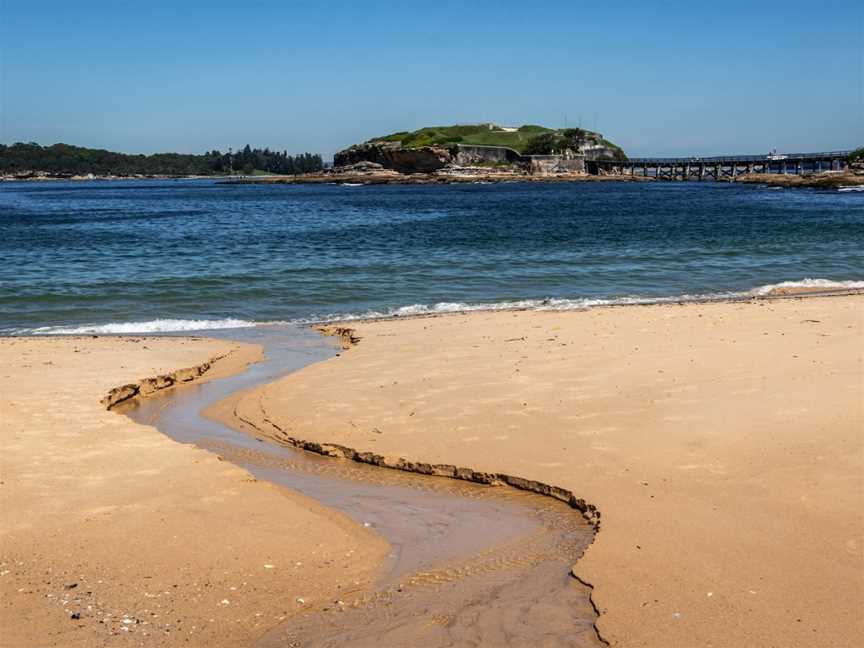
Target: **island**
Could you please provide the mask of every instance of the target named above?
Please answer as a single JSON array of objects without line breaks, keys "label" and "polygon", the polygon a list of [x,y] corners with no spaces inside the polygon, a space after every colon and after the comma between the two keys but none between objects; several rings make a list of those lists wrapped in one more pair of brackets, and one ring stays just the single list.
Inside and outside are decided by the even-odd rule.
[{"label": "island", "polygon": [[627,160],[622,148],[597,133],[579,128],[555,129],[537,125],[503,126],[492,123],[466,125],[433,126],[376,137],[362,143],[353,145],[335,154],[333,166],[320,172],[284,178],[246,178],[234,181],[241,183],[309,183],[419,184],[519,181],[559,181],[605,179],[600,175],[589,175],[586,165],[599,160]]}]

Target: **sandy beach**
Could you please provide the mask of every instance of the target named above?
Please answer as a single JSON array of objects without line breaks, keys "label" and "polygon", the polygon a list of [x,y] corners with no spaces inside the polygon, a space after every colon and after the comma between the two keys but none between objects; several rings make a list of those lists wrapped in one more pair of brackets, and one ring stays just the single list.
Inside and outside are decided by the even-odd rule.
[{"label": "sandy beach", "polygon": [[599,508],[603,521],[593,544],[572,571],[593,587],[600,634],[614,646],[783,646],[852,648],[864,641],[864,364],[864,296],[854,295],[739,302],[606,308],[577,312],[490,312],[352,324],[355,343],[347,352],[249,393],[236,403],[237,413],[274,435],[342,445],[384,456],[510,474],[566,488]]},{"label": "sandy beach", "polygon": [[[0,645],[6,647],[49,646],[245,646],[303,606],[336,597],[367,586],[388,547],[379,536],[309,499],[260,481],[214,454],[173,441],[149,426],[139,425],[100,402],[113,388],[186,368],[178,377],[200,380],[240,369],[260,355],[257,347],[203,339],[91,337],[72,338],[0,338],[0,509],[3,517],[0,532]],[[215,358],[209,370],[200,375],[199,367]]]}]

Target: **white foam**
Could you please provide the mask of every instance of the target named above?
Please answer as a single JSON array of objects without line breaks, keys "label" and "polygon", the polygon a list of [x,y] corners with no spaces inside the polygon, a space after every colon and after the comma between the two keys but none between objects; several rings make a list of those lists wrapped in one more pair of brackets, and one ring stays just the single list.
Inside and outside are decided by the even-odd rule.
[{"label": "white foam", "polygon": [[211,330],[245,328],[256,326],[255,322],[237,319],[203,320],[169,319],[157,319],[148,321],[136,322],[116,322],[99,325],[41,327],[19,332],[34,335],[65,335],[88,334],[137,334]]},{"label": "white foam", "polygon": [[97,325],[43,327],[13,331],[12,335],[139,334],[246,328],[271,324],[289,324],[304,325],[321,323],[395,318],[478,311],[514,311],[523,310],[556,311],[583,310],[593,307],[719,301],[795,293],[864,290],[864,280],[841,281],[818,278],[805,279],[768,284],[745,291],[735,291],[667,296],[625,296],[614,298],[555,298],[506,301],[489,303],[439,302],[432,304],[413,304],[385,310],[369,310],[364,312],[343,314],[337,313],[279,322],[256,322],[238,319],[203,320],[159,319],[141,322],[112,323]]},{"label": "white foam", "polygon": [[583,310],[597,306],[624,305],[640,305],[658,303],[675,303],[679,302],[720,300],[745,296],[747,293],[718,293],[707,295],[683,295],[667,297],[646,297],[632,296],[606,299],[598,298],[563,299],[539,299],[485,303],[443,302],[432,304],[413,304],[383,311],[370,310],[362,313],[336,314],[302,320],[297,320],[299,324],[310,323],[381,319],[479,311],[515,311],[522,310],[555,311]]},{"label": "white foam", "polygon": [[836,189],[840,192],[864,192],[864,185],[855,185],[851,186],[843,187]]},{"label": "white foam", "polygon": [[718,301],[759,297],[798,290],[805,292],[826,292],[840,290],[864,289],[864,281],[841,281],[807,278],[800,280],[769,284],[745,291],[732,291],[696,294],[684,294],[672,296],[626,296],[615,298],[580,298],[574,299],[558,298],[536,299],[487,303],[441,302],[430,304],[414,304],[382,311],[372,310],[360,313],[334,314],[295,321],[299,324],[381,319],[479,311],[513,311],[522,310],[555,311],[583,310],[599,306],[615,306]]},{"label": "white foam", "polygon": [[803,292],[818,291],[830,291],[864,289],[864,281],[851,280],[843,281],[839,281],[817,278],[805,278],[805,279],[794,281],[786,281],[774,284],[769,284],[752,289],[748,294],[756,296],[765,296],[783,292],[795,292],[797,289]]}]

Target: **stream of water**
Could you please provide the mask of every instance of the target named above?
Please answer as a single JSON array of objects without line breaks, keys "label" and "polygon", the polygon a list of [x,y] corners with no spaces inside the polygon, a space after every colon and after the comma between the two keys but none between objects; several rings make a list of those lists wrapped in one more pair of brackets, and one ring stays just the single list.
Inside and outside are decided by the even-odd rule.
[{"label": "stream of water", "polygon": [[314,646],[525,646],[600,646],[593,624],[595,617],[587,588],[568,575],[570,566],[579,558],[593,538],[593,529],[562,501],[505,487],[493,487],[450,479],[405,473],[311,454],[254,437],[201,415],[202,411],[231,394],[263,384],[338,352],[332,341],[308,329],[279,324],[229,332],[231,339],[263,345],[267,358],[241,374],[169,390],[126,407],[122,412],[138,422],[153,425],[175,440],[209,449],[250,471],[257,478],[297,491],[345,514],[380,533],[391,546],[390,555],[381,569],[376,590],[340,605],[307,610],[266,634],[257,644],[263,647]]}]

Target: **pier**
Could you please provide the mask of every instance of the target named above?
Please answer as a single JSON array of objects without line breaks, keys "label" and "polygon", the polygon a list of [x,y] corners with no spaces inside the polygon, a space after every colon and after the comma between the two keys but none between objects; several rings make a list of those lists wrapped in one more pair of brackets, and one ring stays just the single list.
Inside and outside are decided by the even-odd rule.
[{"label": "pier", "polygon": [[799,175],[817,173],[830,170],[841,171],[847,169],[847,161],[850,151],[831,151],[829,152],[731,156],[662,158],[664,157],[632,158],[625,160],[586,160],[586,170],[592,175],[625,175],[651,177],[659,179],[684,181],[693,180],[733,181],[738,175],[756,173],[795,174]]}]

